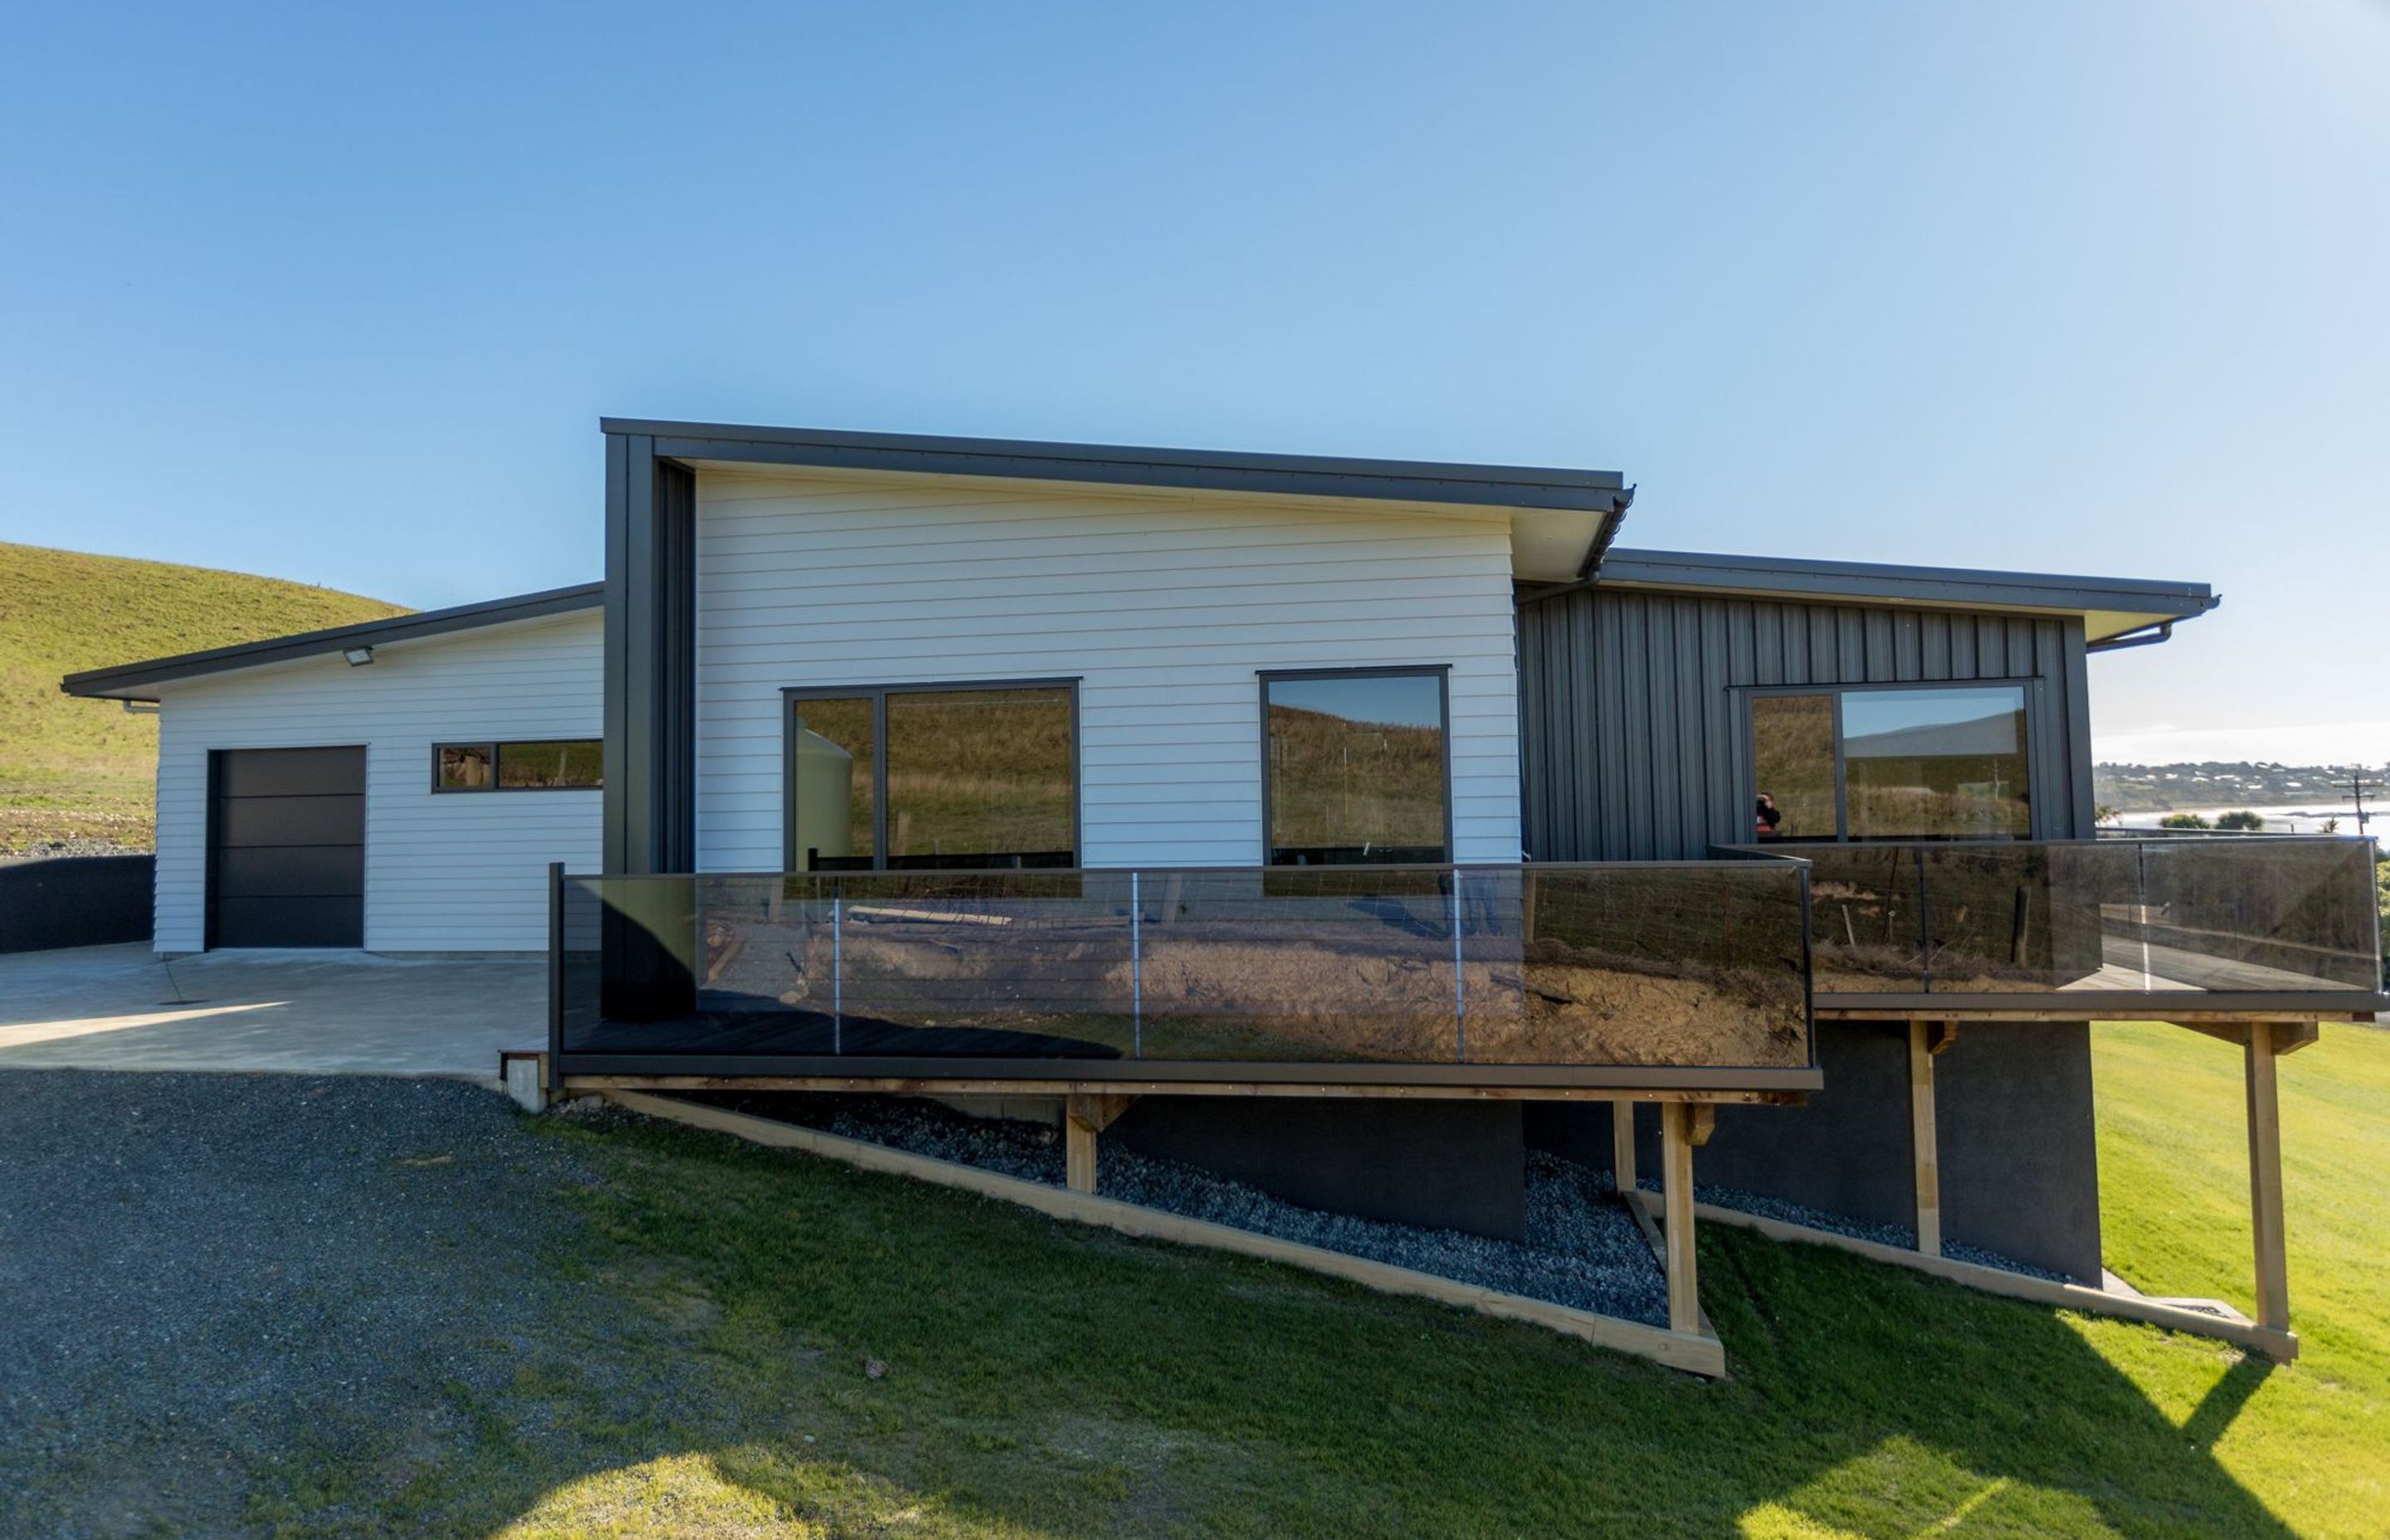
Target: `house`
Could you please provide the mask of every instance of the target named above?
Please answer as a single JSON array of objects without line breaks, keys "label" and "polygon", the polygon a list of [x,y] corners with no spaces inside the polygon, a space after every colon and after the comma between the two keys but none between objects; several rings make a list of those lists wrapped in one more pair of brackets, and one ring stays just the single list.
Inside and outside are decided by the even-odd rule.
[{"label": "house", "polygon": [[[1603,472],[607,420],[604,584],[71,676],[69,691],[160,705],[158,945],[549,950],[556,963],[549,1072],[556,1084],[945,1085],[1069,1096],[1075,1177],[1099,1129],[1318,1204],[1497,1234],[1515,1229],[1529,1147],[1667,1175],[1669,1234],[1690,1237],[1691,1146],[1713,1183],[1913,1229],[1921,1252],[1959,1239],[2094,1287],[2101,1278],[2088,1025],[2093,1012],[2171,1015],[2248,1046],[2253,1078],[2314,1027],[2374,1009],[2380,965],[2349,841],[2168,853],[2094,839],[2087,657],[2159,640],[2217,602],[2202,584],[1700,555],[1614,546],[1633,490]],[[1689,1245],[1672,1266],[1678,1333],[1694,1334]],[[2257,1330],[2289,1342],[2277,1278]]]}]

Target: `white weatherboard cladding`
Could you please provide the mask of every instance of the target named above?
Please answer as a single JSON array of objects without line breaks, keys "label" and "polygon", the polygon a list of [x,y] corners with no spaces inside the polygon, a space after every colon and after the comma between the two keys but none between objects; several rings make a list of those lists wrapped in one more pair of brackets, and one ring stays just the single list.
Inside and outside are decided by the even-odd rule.
[{"label": "white weatherboard cladding", "polygon": [[700,870],[772,872],[783,866],[782,687],[1079,677],[1082,860],[1086,866],[1256,865],[1263,857],[1258,672],[1269,669],[1448,664],[1456,858],[1511,862],[1520,853],[1515,652],[1510,541],[1505,517],[1403,513],[1364,504],[1272,504],[970,484],[700,472],[698,490],[697,838]]},{"label": "white weatherboard cladding", "polygon": [[216,675],[161,687],[155,947],[161,952],[193,952],[203,945],[208,756],[210,750],[364,744],[367,748],[365,945],[374,951],[544,950],[547,943],[546,864],[561,860],[576,872],[600,869],[600,794],[597,789],[436,794],[431,791],[431,747],[435,742],[599,737],[602,724],[602,629],[596,609],[559,618],[485,628],[378,648],[372,664],[352,668],[337,655]]}]

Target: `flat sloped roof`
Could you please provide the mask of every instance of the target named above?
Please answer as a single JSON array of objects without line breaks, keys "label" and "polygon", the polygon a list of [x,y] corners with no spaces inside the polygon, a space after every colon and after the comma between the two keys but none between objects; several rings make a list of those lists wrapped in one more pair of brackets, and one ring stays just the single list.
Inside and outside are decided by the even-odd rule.
[{"label": "flat sloped roof", "polygon": [[591,583],[461,606],[76,673],[63,678],[60,688],[69,695],[103,699],[145,699],[161,685],[256,666],[340,652],[357,646],[379,646],[598,608],[602,603],[604,584]]},{"label": "flat sloped roof", "polygon": [[1622,512],[1632,494],[1616,472],[1520,466],[1216,451],[608,417],[599,422],[603,432],[650,437],[657,455],[667,458],[880,472],[1093,482],[1104,484],[1510,507],[1546,507],[1606,513]]},{"label": "flat sloped roof", "polygon": [[1615,548],[1605,557],[1595,580],[1600,586],[1669,589],[1813,601],[1892,604],[1969,610],[2004,610],[2082,616],[2088,639],[2095,642],[2172,621],[2192,619],[2222,602],[2207,584],[2184,582]]}]

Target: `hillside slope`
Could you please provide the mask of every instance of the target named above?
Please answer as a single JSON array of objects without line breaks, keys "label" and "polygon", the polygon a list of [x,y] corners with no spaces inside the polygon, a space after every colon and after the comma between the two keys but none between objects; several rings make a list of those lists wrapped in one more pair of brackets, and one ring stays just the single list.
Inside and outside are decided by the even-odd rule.
[{"label": "hillside slope", "polygon": [[148,849],[153,841],[154,718],[126,713],[116,702],[71,699],[58,686],[67,673],[405,613],[404,608],[337,591],[241,573],[0,543],[0,854],[26,853],[56,844]]}]

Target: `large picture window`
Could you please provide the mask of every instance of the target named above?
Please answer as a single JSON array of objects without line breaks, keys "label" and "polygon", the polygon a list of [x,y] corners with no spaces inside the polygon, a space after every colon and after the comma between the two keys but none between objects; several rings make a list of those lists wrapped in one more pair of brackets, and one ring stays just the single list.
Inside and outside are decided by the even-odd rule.
[{"label": "large picture window", "polygon": [[2027,687],[2021,683],[1755,693],[1750,697],[1751,754],[1756,801],[1754,831],[1762,840],[2021,839],[2032,835],[2027,742]]},{"label": "large picture window", "polygon": [[1077,861],[1075,790],[1075,691],[1073,684],[1034,683],[789,691],[789,858],[795,870],[944,869],[1073,866]]},{"label": "large picture window", "polygon": [[1276,674],[1263,675],[1267,860],[1272,865],[1445,862],[1450,855],[1446,675],[1442,670],[1358,670]]}]

